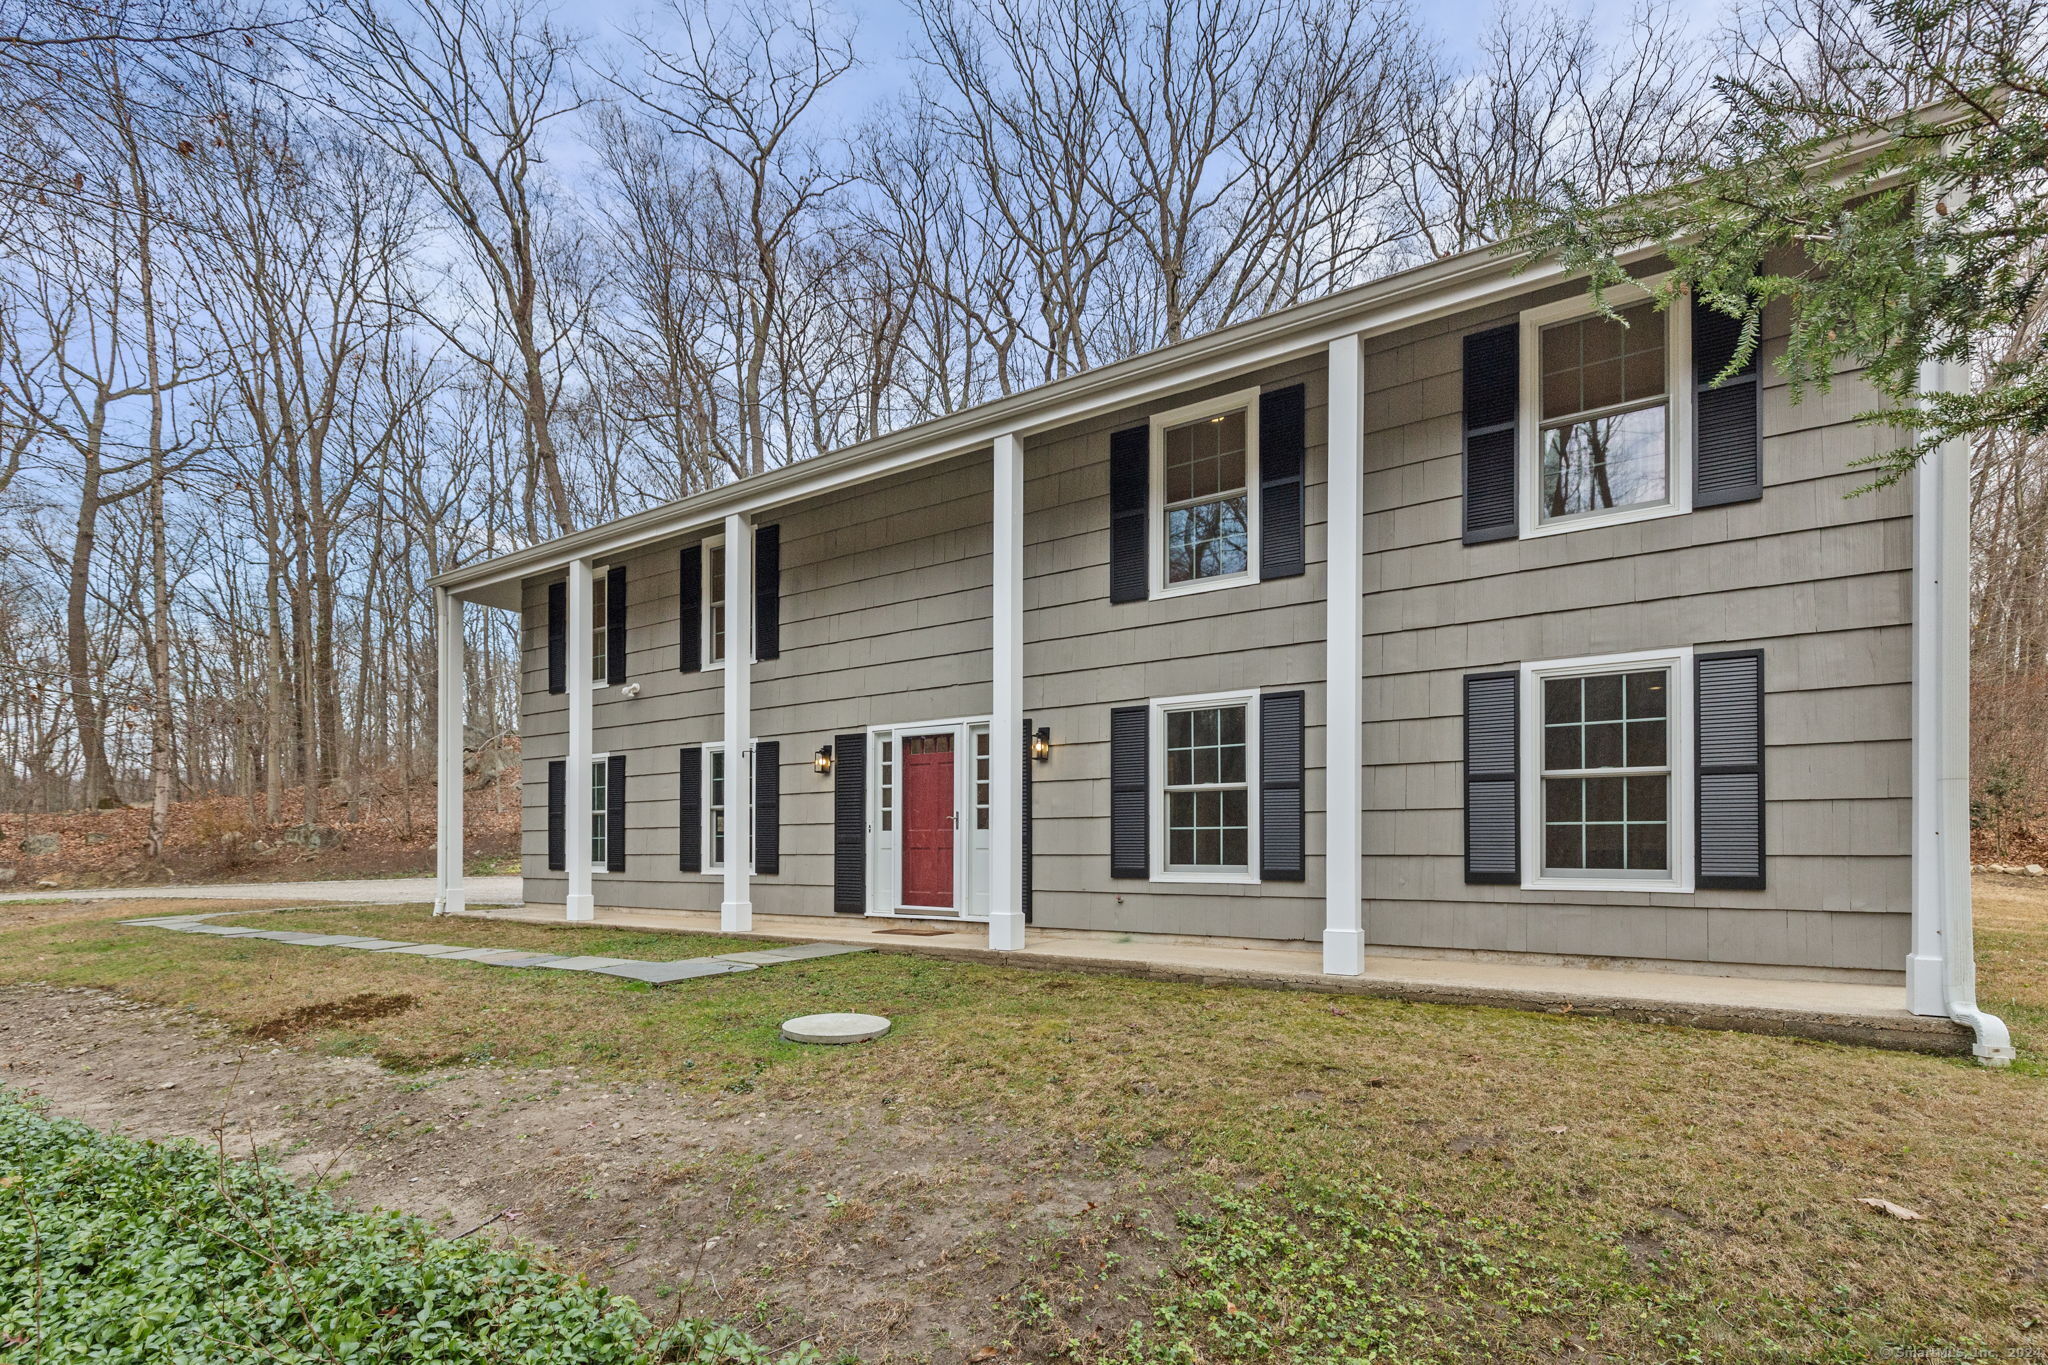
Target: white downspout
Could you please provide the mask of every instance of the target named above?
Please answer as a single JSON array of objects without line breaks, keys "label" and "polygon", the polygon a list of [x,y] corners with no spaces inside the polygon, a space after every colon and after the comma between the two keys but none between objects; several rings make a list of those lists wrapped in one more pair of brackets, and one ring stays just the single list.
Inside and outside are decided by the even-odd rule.
[{"label": "white downspout", "polygon": [[[1914,471],[1913,774],[1913,949],[1908,961],[1908,1004],[1913,1013],[1947,1016],[1974,1031],[1974,1055],[1986,1066],[2008,1066],[2016,1057],[2005,1022],[1977,1006],[1972,915],[1969,840],[1969,485],[1971,450],[1966,439],[1948,441],[1921,461]],[[1919,375],[1921,393],[1969,391],[1968,366],[1928,360]]]}]

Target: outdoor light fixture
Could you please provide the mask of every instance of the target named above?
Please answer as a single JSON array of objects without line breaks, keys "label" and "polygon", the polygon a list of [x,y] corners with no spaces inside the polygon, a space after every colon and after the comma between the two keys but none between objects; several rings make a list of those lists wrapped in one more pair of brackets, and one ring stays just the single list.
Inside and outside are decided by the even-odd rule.
[{"label": "outdoor light fixture", "polygon": [[1051,730],[1047,727],[1039,727],[1031,738],[1031,756],[1036,761],[1043,762],[1049,760],[1052,747]]},{"label": "outdoor light fixture", "polygon": [[833,760],[833,749],[829,743],[820,747],[814,754],[813,762],[814,770],[821,775],[830,773]]}]

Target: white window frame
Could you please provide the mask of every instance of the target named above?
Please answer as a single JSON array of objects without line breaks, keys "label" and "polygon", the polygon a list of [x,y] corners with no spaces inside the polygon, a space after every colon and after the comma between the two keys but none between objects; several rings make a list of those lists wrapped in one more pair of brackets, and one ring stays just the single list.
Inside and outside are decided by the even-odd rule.
[{"label": "white window frame", "polygon": [[[1679,295],[1666,310],[1667,498],[1661,502],[1579,513],[1546,523],[1542,516],[1541,330],[1551,325],[1594,315],[1598,310],[1582,295],[1525,310],[1520,313],[1517,425],[1517,490],[1519,536],[1532,538],[1687,514],[1692,510],[1692,468],[1694,456],[1694,391],[1689,296]],[[1608,302],[1618,309],[1645,302],[1669,275],[1659,275],[1608,290]]]},{"label": "white window frame", "polygon": [[[722,759],[726,746],[722,741],[702,745],[703,800],[700,818],[703,855],[703,875],[722,875],[725,870],[724,860],[713,858],[717,843],[714,837],[712,793],[713,789],[712,766],[714,752]],[[747,833],[749,841],[749,873],[754,873],[757,853],[754,842],[754,815],[750,809],[747,819]],[[749,740],[745,748],[743,761],[750,761],[755,751],[754,741]],[[730,788],[729,773],[725,784]]]},{"label": "white window frame", "polygon": [[[592,623],[590,644],[593,650],[591,666],[591,684],[594,691],[609,686],[608,673],[608,633],[611,608],[608,565],[594,565],[591,573],[592,593],[591,611]],[[600,600],[605,604],[601,613],[597,607]]]},{"label": "white window frame", "polygon": [[[597,828],[604,828],[607,856],[597,856],[592,848],[586,847],[585,854],[590,860],[590,870],[593,875],[608,874],[608,853],[613,832],[609,827],[608,809],[599,807],[593,799],[591,813],[591,829],[594,835]],[[599,773],[604,775],[608,808],[609,784],[609,752],[594,755],[591,761],[591,771],[584,784],[585,800],[594,798]]]},{"label": "white window frame", "polygon": [[[725,536],[719,535],[706,538],[701,543],[700,568],[700,597],[702,621],[700,627],[700,658],[703,671],[722,670],[726,663],[723,655],[716,659],[712,657],[713,624],[712,557],[714,550],[722,554],[725,546]],[[730,622],[727,622],[725,649],[729,652],[731,644]],[[718,596],[718,610],[723,610],[723,593]]]},{"label": "white window frame", "polygon": [[[1148,820],[1152,882],[1187,884],[1258,885],[1260,880],[1259,690],[1252,689],[1151,699],[1148,734],[1148,801],[1153,814]],[[1169,820],[1167,794],[1166,713],[1222,705],[1244,705],[1246,716],[1247,859],[1244,869],[1203,869],[1169,868],[1167,860]]]},{"label": "white window frame", "polygon": [[[1692,893],[1694,889],[1694,748],[1693,647],[1686,647],[1527,663],[1521,665],[1520,718],[1520,802],[1523,890]],[[1667,844],[1670,867],[1664,877],[1640,876],[1600,877],[1544,873],[1543,730],[1542,684],[1547,678],[1642,670],[1651,666],[1669,669],[1671,693],[1667,709],[1667,757],[1670,773]]]},{"label": "white window frame", "polygon": [[[1164,598],[1246,585],[1259,581],[1260,489],[1259,442],[1259,389],[1253,387],[1151,415],[1147,521],[1149,576],[1152,598]],[[1196,579],[1178,584],[1167,581],[1167,526],[1164,469],[1166,430],[1234,410],[1244,410],[1246,435],[1247,567],[1242,573]]]}]

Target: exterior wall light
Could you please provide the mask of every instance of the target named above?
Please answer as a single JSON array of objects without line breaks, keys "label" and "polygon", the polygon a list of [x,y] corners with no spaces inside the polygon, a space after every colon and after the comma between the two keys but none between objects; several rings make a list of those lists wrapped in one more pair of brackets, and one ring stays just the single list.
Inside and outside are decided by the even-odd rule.
[{"label": "exterior wall light", "polygon": [[1031,745],[1031,756],[1035,761],[1042,762],[1049,760],[1052,748],[1052,735],[1049,727],[1039,727],[1032,736]]},{"label": "exterior wall light", "polygon": [[832,768],[833,756],[832,744],[822,745],[814,754],[813,761],[814,770],[821,775],[829,774]]}]

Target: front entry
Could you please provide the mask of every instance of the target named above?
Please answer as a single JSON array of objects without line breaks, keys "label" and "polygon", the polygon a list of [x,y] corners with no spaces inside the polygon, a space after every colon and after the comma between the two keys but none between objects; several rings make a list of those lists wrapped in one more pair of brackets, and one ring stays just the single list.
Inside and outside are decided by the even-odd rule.
[{"label": "front entry", "polygon": [[956,776],[953,733],[907,735],[902,742],[903,773],[902,905],[912,908],[953,910],[955,903]]},{"label": "front entry", "polygon": [[871,737],[870,771],[877,775],[870,806],[871,915],[979,919],[988,915],[989,837],[988,805],[989,731],[986,721],[969,719],[875,728]]}]

